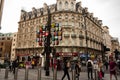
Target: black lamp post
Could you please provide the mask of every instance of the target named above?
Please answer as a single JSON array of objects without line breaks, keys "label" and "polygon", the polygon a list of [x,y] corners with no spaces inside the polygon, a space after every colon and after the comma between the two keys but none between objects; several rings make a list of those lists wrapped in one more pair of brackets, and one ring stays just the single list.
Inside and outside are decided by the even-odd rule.
[{"label": "black lamp post", "polygon": [[115,54],[115,58],[117,61],[119,54],[119,52],[116,48],[114,52]]},{"label": "black lamp post", "polygon": [[[46,24],[41,27],[40,26],[40,30],[35,32],[37,32],[37,38],[40,46],[44,45],[44,51],[43,51],[42,55],[46,56],[45,57],[45,66],[44,67],[46,71],[45,74],[47,76],[49,76],[49,72],[50,60],[51,46],[50,48],[51,41],[50,43],[52,37],[53,44],[58,45],[59,44],[59,40],[62,40],[62,28],[57,28],[61,26],[57,23],[52,23],[51,25],[51,14],[48,6],[47,12],[48,10],[47,17],[48,15],[47,20],[47,24]],[[43,35],[44,35],[44,37],[39,37]],[[55,28],[53,32],[53,30],[54,26]],[[44,44],[43,43],[44,41]]]},{"label": "black lamp post", "polygon": [[45,42],[46,42],[44,47],[45,47],[46,60],[45,61],[45,71],[46,69],[45,75],[48,76],[49,76],[50,72],[49,73],[50,60],[50,48],[51,50],[50,45],[51,31],[51,17],[50,12],[48,7],[48,15],[47,28],[46,26],[48,33],[48,34],[47,38]]},{"label": "black lamp post", "polygon": [[[51,15],[48,7],[47,12],[48,10],[48,15],[47,19],[48,17],[47,23],[48,24],[44,25],[45,29],[43,29],[40,28],[40,31],[36,34],[41,35],[45,35],[44,40],[44,50],[43,53],[40,53],[45,56],[45,64],[44,68],[46,72],[45,73],[46,76],[49,76],[49,72],[50,60],[50,55],[51,49],[50,45],[51,31]],[[43,41],[39,40],[41,41],[38,41],[40,46],[42,46],[42,43]],[[40,34],[43,33],[43,30],[45,31],[45,34]],[[40,39],[41,39],[38,35],[37,37]],[[43,38],[42,37],[42,39],[43,39]]]}]

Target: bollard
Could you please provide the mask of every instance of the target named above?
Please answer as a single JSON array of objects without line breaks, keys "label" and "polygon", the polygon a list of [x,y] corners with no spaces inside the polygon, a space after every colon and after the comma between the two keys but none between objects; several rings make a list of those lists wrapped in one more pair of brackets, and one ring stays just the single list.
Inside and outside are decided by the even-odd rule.
[{"label": "bollard", "polygon": [[38,68],[38,79],[36,80],[41,80],[41,68]]},{"label": "bollard", "polygon": [[1,65],[0,67],[0,72],[1,70]]},{"label": "bollard", "polygon": [[53,70],[53,80],[57,80],[57,64]]},{"label": "bollard", "polygon": [[94,69],[94,73],[95,77],[94,75],[95,80],[97,80],[97,71],[98,70]]},{"label": "bollard", "polygon": [[5,79],[8,79],[8,73],[9,69],[10,68],[6,67],[5,72]]},{"label": "bollard", "polygon": [[28,68],[26,68],[25,71],[25,80],[28,80]]},{"label": "bollard", "polygon": [[93,68],[94,72],[94,79],[97,80],[99,79],[97,77],[99,76],[96,74],[98,74],[97,70],[98,68],[98,64],[96,62],[94,65],[94,70]]},{"label": "bollard", "polygon": [[14,80],[17,80],[18,74],[18,68],[15,68]]},{"label": "bollard", "polygon": [[72,80],[76,80],[75,69],[75,63],[73,63],[72,75]]},{"label": "bollard", "polygon": [[53,58],[53,80],[57,80],[57,62],[56,58]]},{"label": "bollard", "polygon": [[72,80],[75,80],[75,70],[73,68],[72,73]]}]

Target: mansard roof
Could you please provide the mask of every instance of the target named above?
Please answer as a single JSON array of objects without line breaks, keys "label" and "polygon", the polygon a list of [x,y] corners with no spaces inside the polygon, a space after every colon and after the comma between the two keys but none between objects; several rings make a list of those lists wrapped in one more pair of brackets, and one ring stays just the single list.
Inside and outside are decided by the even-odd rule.
[{"label": "mansard roof", "polygon": [[[39,17],[43,15],[47,15],[48,13],[48,8],[50,11],[50,13],[59,12],[57,9],[57,4],[48,5],[45,3],[44,2],[44,7],[37,9],[34,7],[33,6],[32,11],[28,12],[24,10],[21,10],[21,20],[19,21],[23,21],[35,18]],[[76,10],[72,12],[77,13],[79,13],[83,15],[85,14],[87,18],[88,18],[100,26],[102,25],[102,20],[98,20],[98,18],[93,16],[93,13],[88,12],[88,8],[87,7],[83,8],[81,5],[81,2],[77,2],[76,5]],[[64,9],[63,11],[65,11]],[[67,11],[68,13],[68,10]]]}]

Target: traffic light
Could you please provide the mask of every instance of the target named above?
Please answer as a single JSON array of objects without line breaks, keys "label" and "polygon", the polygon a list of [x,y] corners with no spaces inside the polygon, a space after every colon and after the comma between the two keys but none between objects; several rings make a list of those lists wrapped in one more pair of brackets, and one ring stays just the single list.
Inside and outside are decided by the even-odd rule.
[{"label": "traffic light", "polygon": [[107,48],[105,45],[104,48],[104,52],[109,51],[110,51],[110,48]]},{"label": "traffic light", "polygon": [[116,49],[115,48],[115,52],[114,50],[116,60],[117,60],[120,52]]}]

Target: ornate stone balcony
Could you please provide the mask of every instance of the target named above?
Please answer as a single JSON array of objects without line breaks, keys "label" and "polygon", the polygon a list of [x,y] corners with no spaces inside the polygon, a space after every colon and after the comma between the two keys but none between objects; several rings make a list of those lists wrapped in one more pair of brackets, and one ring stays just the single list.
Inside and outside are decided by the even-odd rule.
[{"label": "ornate stone balcony", "polygon": [[70,36],[70,34],[64,34],[65,39],[66,38],[69,38]]}]

